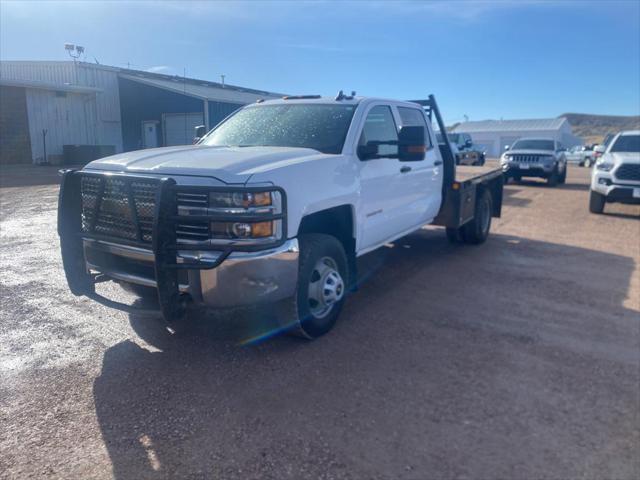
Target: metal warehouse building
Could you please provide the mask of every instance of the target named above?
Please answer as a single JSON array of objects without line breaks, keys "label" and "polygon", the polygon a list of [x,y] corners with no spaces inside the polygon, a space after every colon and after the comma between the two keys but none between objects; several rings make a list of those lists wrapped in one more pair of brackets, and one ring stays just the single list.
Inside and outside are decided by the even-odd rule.
[{"label": "metal warehouse building", "polygon": [[547,119],[513,120],[491,120],[463,122],[452,130],[456,133],[470,133],[474,143],[485,150],[488,156],[498,157],[503,151],[506,145],[511,146],[517,139],[525,137],[533,137],[554,139],[560,142],[566,147],[583,144],[583,140],[573,134],[569,123],[565,117]]},{"label": "metal warehouse building", "polygon": [[0,164],[77,162],[124,151],[191,143],[195,125],[205,125],[210,128],[238,108],[259,99],[278,98],[280,94],[200,80],[80,62],[2,61],[0,65]]}]

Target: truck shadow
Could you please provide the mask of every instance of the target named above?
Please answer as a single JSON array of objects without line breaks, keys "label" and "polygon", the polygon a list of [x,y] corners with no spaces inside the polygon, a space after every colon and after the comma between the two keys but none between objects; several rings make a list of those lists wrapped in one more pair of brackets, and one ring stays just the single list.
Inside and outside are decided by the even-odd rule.
[{"label": "truck shadow", "polygon": [[[523,478],[543,473],[550,457],[575,456],[581,465],[609,461],[593,454],[632,427],[637,388],[638,311],[626,307],[634,258],[496,234],[482,247],[450,246],[441,231],[424,229],[364,257],[360,263],[361,288],[350,299],[334,332],[312,343],[283,337],[242,348],[236,345],[248,335],[243,323],[268,321],[269,313],[233,314],[197,334],[170,337],[148,319],[131,317],[132,324],[151,346],[127,339],[104,352],[101,374],[94,382],[95,409],[115,478],[317,478],[323,475],[401,477],[449,476],[508,477],[515,467]],[[498,455],[499,465],[481,460]],[[548,451],[549,442],[556,446],[557,455]]]},{"label": "truck shadow", "polygon": [[524,197],[519,196],[519,193],[523,191],[523,188],[517,188],[512,185],[504,187],[503,194],[503,205],[508,206],[520,207],[524,207],[531,203],[531,199]]}]

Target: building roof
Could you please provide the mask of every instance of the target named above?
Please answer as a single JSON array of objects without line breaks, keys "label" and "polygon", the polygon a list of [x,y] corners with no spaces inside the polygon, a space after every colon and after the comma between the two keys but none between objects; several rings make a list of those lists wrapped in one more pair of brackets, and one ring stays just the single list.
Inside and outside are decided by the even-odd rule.
[{"label": "building roof", "polygon": [[99,88],[69,84],[51,83],[32,80],[16,80],[0,78],[0,85],[12,87],[20,87],[38,89],[60,91],[83,94],[88,94],[102,92],[103,90]]},{"label": "building roof", "polygon": [[[46,89],[62,90],[72,88],[88,88],[78,84],[78,78],[77,70],[86,71],[93,69],[113,72],[119,77],[201,99],[237,103],[250,103],[260,99],[280,98],[282,94],[204,80],[123,68],[87,62],[57,61],[4,61],[0,61],[0,78],[5,81],[36,82],[35,77],[43,89],[46,82]],[[19,85],[38,89],[35,85]]]},{"label": "building roof", "polygon": [[560,117],[561,118],[539,119],[509,120],[489,120],[464,122],[456,126],[453,130],[455,132],[463,132],[467,133],[521,131],[559,130],[565,122],[567,122],[566,118]]},{"label": "building roof", "polygon": [[244,89],[240,87],[224,85],[217,83],[191,79],[174,76],[151,74],[147,72],[139,72],[128,70],[119,73],[119,77],[125,79],[148,85],[181,94],[205,100],[209,100],[227,102],[250,103],[260,99],[278,98],[282,95],[269,92],[250,89]]}]

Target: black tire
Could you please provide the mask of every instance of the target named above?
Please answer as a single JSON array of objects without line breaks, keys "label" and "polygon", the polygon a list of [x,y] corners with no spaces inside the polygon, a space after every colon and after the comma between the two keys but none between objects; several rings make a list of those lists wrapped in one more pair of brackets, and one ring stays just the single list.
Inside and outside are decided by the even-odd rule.
[{"label": "black tire", "polygon": [[559,177],[559,182],[560,184],[564,184],[566,183],[567,171],[567,167],[565,164],[565,167],[562,173]]},{"label": "black tire", "polygon": [[335,324],[343,306],[349,283],[349,273],[347,257],[341,242],[332,236],[324,234],[304,234],[299,237],[300,251],[298,282],[295,298],[296,302],[297,323],[292,333],[307,339],[315,339],[329,332]]},{"label": "black tire", "polygon": [[589,205],[589,212],[596,214],[603,214],[604,208],[606,201],[606,197],[600,193],[590,190]]},{"label": "black tire", "polygon": [[550,187],[555,187],[559,184],[560,177],[558,173],[557,167],[555,167],[551,174],[547,177],[547,185]]},{"label": "black tire", "polygon": [[446,235],[447,239],[450,243],[455,244],[459,243],[463,241],[462,237],[462,233],[460,228],[446,227],[445,232],[446,230]]},{"label": "black tire", "polygon": [[461,232],[464,242],[470,244],[480,244],[486,241],[490,232],[492,208],[492,198],[489,190],[483,190],[477,195],[473,220],[472,220],[461,227]]}]

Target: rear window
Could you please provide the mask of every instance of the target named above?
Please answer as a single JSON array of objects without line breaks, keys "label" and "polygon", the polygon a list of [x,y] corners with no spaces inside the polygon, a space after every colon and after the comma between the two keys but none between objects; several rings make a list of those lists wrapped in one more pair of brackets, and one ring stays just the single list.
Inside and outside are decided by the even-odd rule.
[{"label": "rear window", "polygon": [[398,112],[400,116],[402,126],[421,126],[425,128],[425,136],[426,144],[428,149],[432,147],[431,139],[428,131],[424,115],[422,111],[418,109],[405,107],[398,107]]},{"label": "rear window", "polygon": [[640,135],[620,135],[612,146],[609,152],[632,152],[636,153],[640,152]]}]

